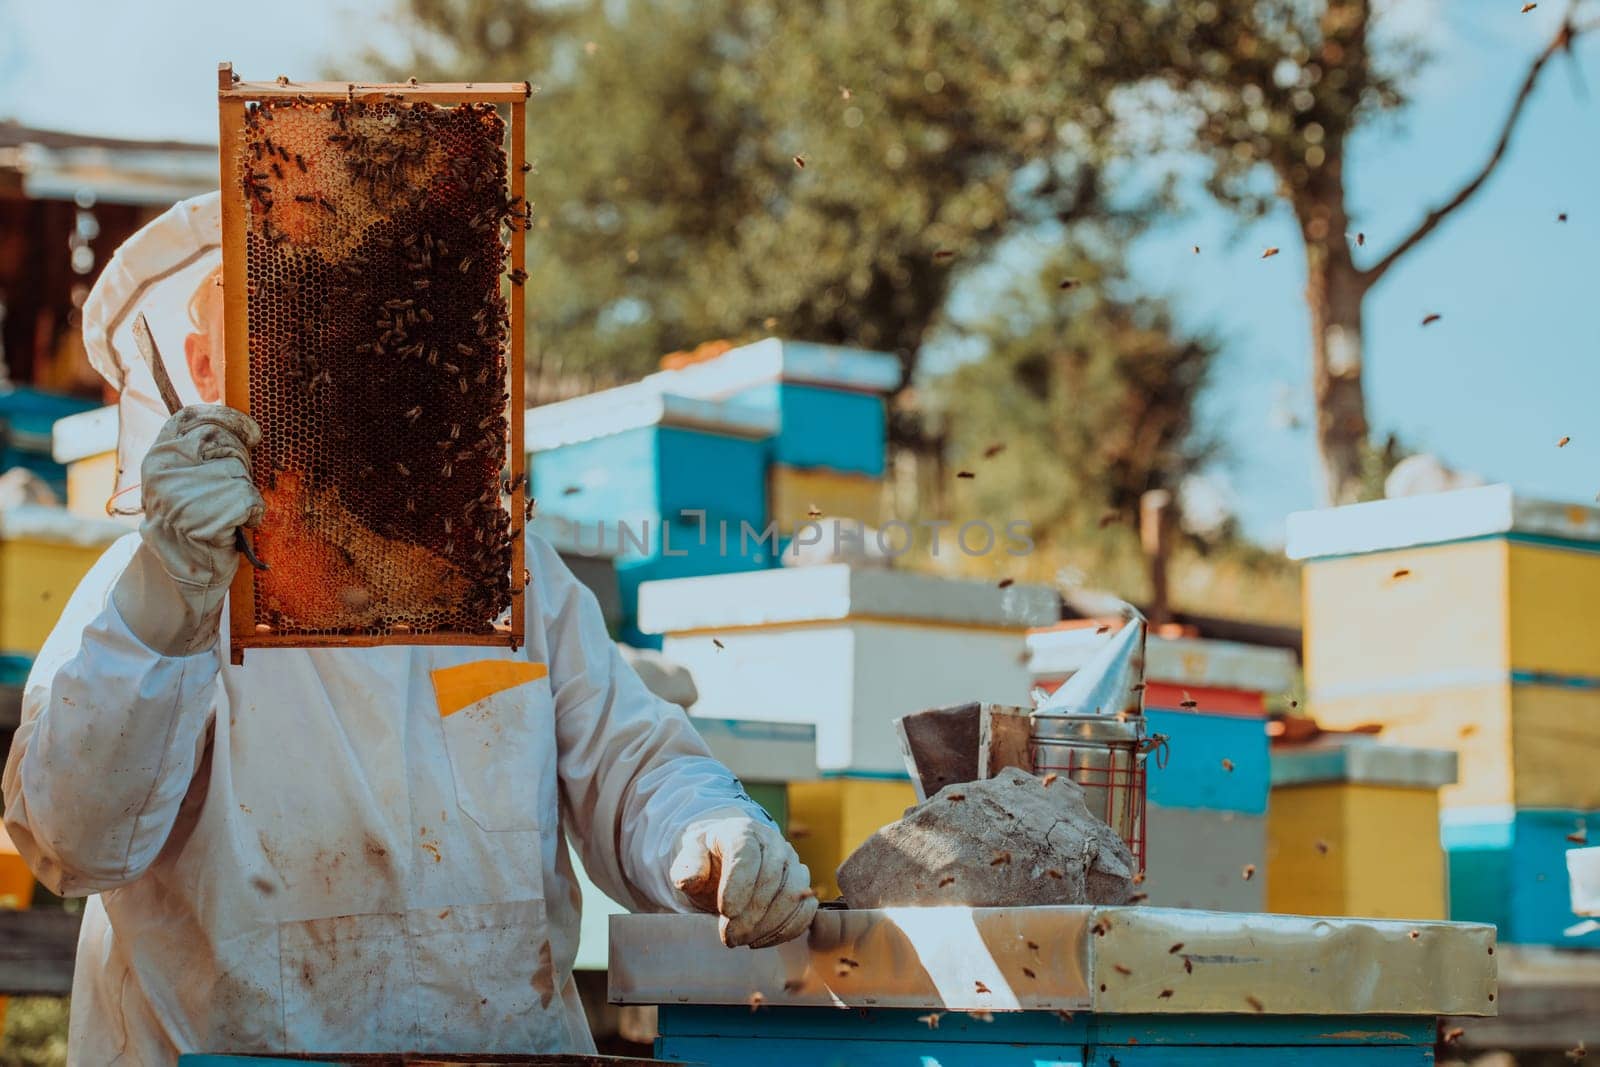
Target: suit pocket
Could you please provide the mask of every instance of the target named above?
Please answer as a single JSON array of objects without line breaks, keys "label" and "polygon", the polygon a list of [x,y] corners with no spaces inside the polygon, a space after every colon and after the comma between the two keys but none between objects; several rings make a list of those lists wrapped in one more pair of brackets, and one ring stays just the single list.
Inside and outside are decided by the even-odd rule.
[{"label": "suit pocket", "polygon": [[569,1050],[574,1044],[567,1031],[565,1007],[554,961],[544,901],[532,900],[452,906],[434,911],[415,911],[408,915],[418,976],[419,1048],[425,1051],[459,1051],[549,1053]]},{"label": "suit pocket", "polygon": [[279,956],[284,1032],[288,1052],[311,1052],[338,1049],[384,1050],[414,1047],[417,1037],[416,977],[408,948],[404,914],[378,913],[333,917],[280,924],[279,931]]},{"label": "suit pocket", "polygon": [[553,806],[555,768],[553,702],[547,681],[535,680],[492,693],[440,717],[458,806],[483,831],[538,831],[546,819],[555,817]]}]

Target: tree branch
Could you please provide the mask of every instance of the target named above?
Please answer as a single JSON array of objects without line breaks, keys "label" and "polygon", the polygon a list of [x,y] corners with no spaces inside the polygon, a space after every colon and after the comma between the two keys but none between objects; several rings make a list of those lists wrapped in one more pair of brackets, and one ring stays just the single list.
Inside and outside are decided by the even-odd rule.
[{"label": "tree branch", "polygon": [[1555,35],[1531,65],[1521,85],[1495,145],[1487,161],[1472,179],[1462,186],[1450,200],[1440,207],[1429,212],[1413,231],[1373,266],[1360,273],[1365,286],[1372,286],[1401,258],[1433,232],[1448,216],[1463,205],[1481,188],[1503,159],[1518,121],[1544,67],[1560,52],[1570,51],[1573,41],[1582,34],[1600,26],[1600,20],[1575,25],[1570,10]]}]

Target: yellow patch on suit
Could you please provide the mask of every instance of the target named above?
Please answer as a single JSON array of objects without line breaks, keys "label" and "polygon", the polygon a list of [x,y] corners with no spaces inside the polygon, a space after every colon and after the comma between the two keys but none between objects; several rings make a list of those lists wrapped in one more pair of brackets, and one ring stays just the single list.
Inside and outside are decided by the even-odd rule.
[{"label": "yellow patch on suit", "polygon": [[434,670],[431,674],[440,716],[446,717],[498,692],[545,677],[549,673],[546,665],[522,660],[486,659]]}]

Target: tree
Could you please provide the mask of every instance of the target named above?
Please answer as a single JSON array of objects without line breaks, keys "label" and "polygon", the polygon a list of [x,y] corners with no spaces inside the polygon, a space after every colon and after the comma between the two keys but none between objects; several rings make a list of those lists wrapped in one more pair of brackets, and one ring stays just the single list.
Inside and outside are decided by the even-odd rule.
[{"label": "tree", "polygon": [[1018,228],[1094,217],[1111,226],[1135,224],[1141,204],[1108,211],[1096,128],[1109,121],[1096,69],[1071,40],[1053,32],[1039,5],[1018,0],[983,4],[913,0],[637,0],[624,4],[584,0],[546,7],[517,0],[396,0],[397,21],[411,41],[406,55],[382,57],[379,67],[392,76],[529,78],[543,89],[530,106],[530,151],[540,161],[529,185],[537,216],[530,249],[531,363],[551,375],[629,376],[650,368],[655,356],[709,339],[767,333],[895,351],[911,379],[923,341],[940,316],[953,281]]},{"label": "tree", "polygon": [[1545,48],[1533,59],[1485,163],[1440,206],[1426,213],[1410,232],[1361,266],[1363,241],[1351,224],[1345,173],[1346,149],[1354,132],[1378,113],[1404,104],[1407,78],[1422,56],[1417,46],[1399,40],[1375,46],[1379,22],[1371,0],[1264,0],[1247,3],[1146,3],[1106,5],[1095,37],[1124,55],[1118,69],[1143,56],[1149,72],[1146,82],[1176,91],[1161,97],[1162,107],[1180,106],[1185,140],[1212,163],[1208,186],[1223,202],[1248,211],[1264,211],[1267,202],[1253,182],[1265,167],[1275,180],[1275,195],[1292,209],[1305,248],[1317,438],[1325,503],[1346,503],[1359,499],[1369,458],[1369,431],[1362,377],[1362,310],[1366,296],[1385,274],[1481,189],[1502,160],[1536,82],[1552,59],[1570,51],[1576,37],[1594,26],[1574,22],[1575,2]]},{"label": "tree", "polygon": [[1196,423],[1196,401],[1207,384],[1219,350],[1211,338],[1181,336],[1161,300],[1115,295],[1125,284],[1113,264],[1067,252],[993,302],[991,312],[968,329],[987,351],[939,380],[936,392],[940,416],[948,423],[951,459],[973,476],[959,504],[976,516],[1026,520],[1041,545],[1132,543],[1142,496],[1152,489],[1177,490],[1218,453],[1215,439]]}]

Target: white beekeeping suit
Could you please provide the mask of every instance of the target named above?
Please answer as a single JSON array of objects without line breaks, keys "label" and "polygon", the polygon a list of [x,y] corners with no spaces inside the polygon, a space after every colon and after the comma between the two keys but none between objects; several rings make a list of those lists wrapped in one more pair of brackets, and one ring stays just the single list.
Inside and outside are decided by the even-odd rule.
[{"label": "white beekeeping suit", "polygon": [[[94,364],[121,391],[120,490],[142,481],[145,526],[112,546],[76,590],[34,665],[4,778],[5,826],[41,881],[58,894],[88,895],[75,975],[69,1058],[74,1065],[173,1064],[181,1051],[579,1051],[593,1048],[572,978],[580,897],[566,841],[579,847],[587,871],[608,894],[638,910],[720,910],[728,944],[767,944],[803,933],[814,910],[804,866],[732,775],[711,757],[682,712],[651,695],[612,646],[595,602],[542,540],[529,536],[528,642],[522,650],[452,647],[252,650],[241,667],[227,664],[222,597],[233,568],[232,525],[260,519],[246,471],[254,424],[211,406],[191,407],[169,421],[128,334],[135,313],[145,312],[185,402],[198,396],[183,363],[191,297],[219,263],[216,194],[178,205],[133,237],[112,260],[85,307],[85,336]],[[136,505],[125,490],[115,508]]]}]

